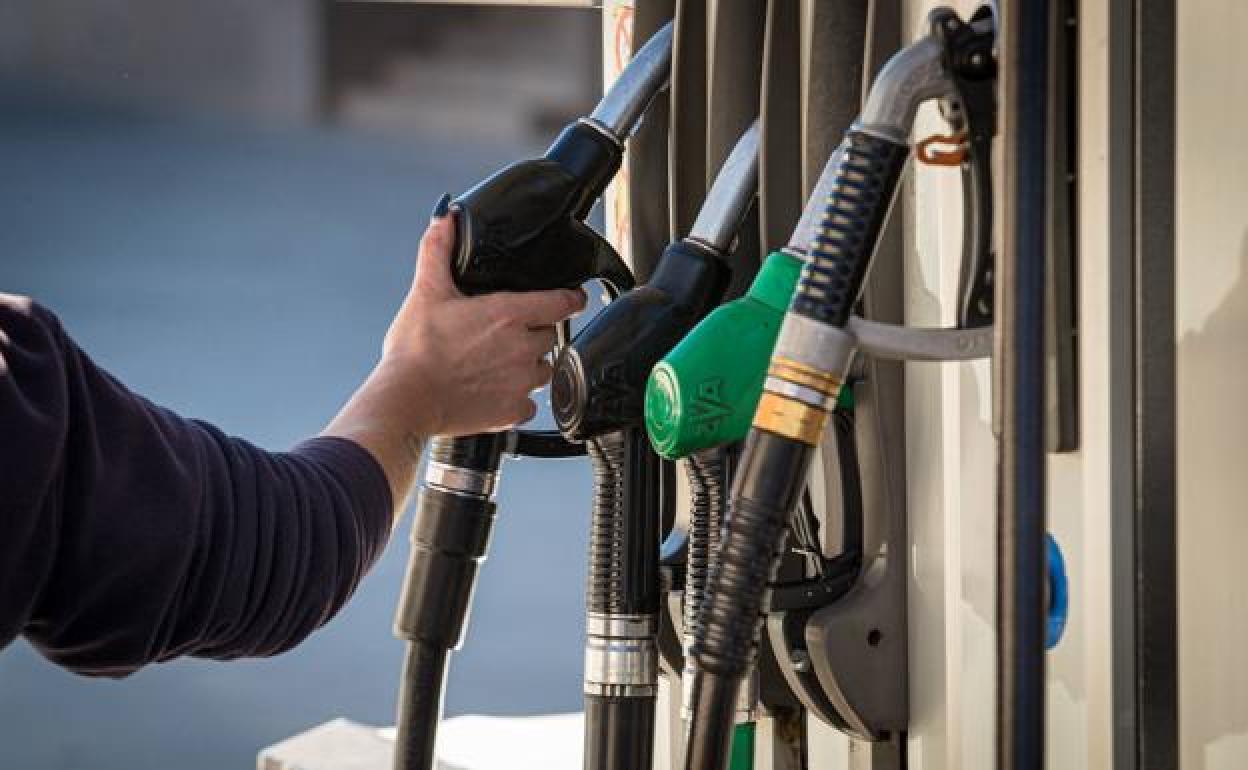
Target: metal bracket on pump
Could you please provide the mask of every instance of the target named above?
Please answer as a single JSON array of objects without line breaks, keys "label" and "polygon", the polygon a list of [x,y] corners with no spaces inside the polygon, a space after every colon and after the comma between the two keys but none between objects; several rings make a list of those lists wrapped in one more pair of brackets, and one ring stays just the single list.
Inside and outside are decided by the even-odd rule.
[{"label": "metal bracket on pump", "polygon": [[854,316],[848,327],[862,353],[882,358],[911,361],[962,361],[990,357],[993,345],[992,232],[992,200],[991,145],[996,123],[994,32],[988,24],[993,19],[982,10],[970,23],[963,22],[953,10],[940,7],[929,16],[932,32],[944,48],[944,64],[955,86],[956,95],[940,100],[941,113],[957,133],[958,151],[946,155],[956,162],[938,161],[933,165],[957,165],[962,171],[964,234],[958,293],[958,327],[949,329],[912,327],[876,322]]}]

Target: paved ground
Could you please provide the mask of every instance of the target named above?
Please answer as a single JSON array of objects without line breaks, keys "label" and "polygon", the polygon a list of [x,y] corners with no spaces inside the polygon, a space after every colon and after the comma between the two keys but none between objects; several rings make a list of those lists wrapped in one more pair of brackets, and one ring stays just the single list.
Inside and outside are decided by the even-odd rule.
[{"label": "paved ground", "polygon": [[[279,449],[318,429],[370,365],[385,326],[410,277],[413,250],[431,204],[443,189],[458,190],[507,159],[536,147],[386,144],[318,131],[287,132],[136,117],[0,96],[0,288],[33,295],[56,310],[84,347],[121,378],[157,401]],[[234,663],[180,662],[151,668],[123,682],[92,681],[63,674],[20,643],[0,654],[0,766],[33,770],[231,769],[252,767],[256,749],[337,715],[377,724],[390,721],[401,649],[389,632],[406,550],[406,520],[401,534],[345,612],[301,648],[279,659]],[[502,515],[478,596],[467,648],[454,659],[447,704],[449,713],[536,713],[579,708],[583,556],[589,483],[585,464],[527,462],[509,464],[501,492]]]}]

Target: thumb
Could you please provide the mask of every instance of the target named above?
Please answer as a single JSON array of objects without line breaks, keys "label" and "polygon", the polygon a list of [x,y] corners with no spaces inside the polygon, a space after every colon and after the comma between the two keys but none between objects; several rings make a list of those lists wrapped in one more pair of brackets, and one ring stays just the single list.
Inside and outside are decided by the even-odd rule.
[{"label": "thumb", "polygon": [[415,273],[415,285],[425,291],[434,293],[441,296],[461,296],[454,283],[451,267],[451,256],[455,240],[455,221],[453,212],[447,212],[441,216],[434,216],[421,239]]}]

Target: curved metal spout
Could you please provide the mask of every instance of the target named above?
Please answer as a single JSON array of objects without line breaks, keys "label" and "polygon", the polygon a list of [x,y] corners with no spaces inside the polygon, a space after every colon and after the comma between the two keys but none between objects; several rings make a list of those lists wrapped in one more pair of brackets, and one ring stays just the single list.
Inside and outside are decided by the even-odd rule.
[{"label": "curved metal spout", "polygon": [[718,173],[690,231],[689,238],[700,242],[723,254],[729,251],[758,187],[760,125],[757,118],[739,139]]},{"label": "curved metal spout", "polygon": [[631,135],[653,99],[669,81],[671,67],[673,28],[672,22],[668,22],[656,32],[634,56],[588,118],[592,122],[612,135],[621,143]]}]

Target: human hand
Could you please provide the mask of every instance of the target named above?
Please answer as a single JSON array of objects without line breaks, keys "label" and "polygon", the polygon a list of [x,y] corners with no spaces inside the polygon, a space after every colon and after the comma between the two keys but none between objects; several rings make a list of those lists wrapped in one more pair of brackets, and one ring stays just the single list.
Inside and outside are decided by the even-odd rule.
[{"label": "human hand", "polygon": [[587,299],[580,289],[527,292],[503,292],[477,297],[465,297],[453,283],[450,261],[455,234],[453,214],[433,219],[422,239],[413,283],[384,340],[382,360],[376,374],[406,393],[423,425],[411,427],[421,435],[463,435],[500,430],[532,419],[538,409],[529,394],[550,382],[553,368],[544,356],[552,350],[556,337],[554,325],[584,308]]}]

